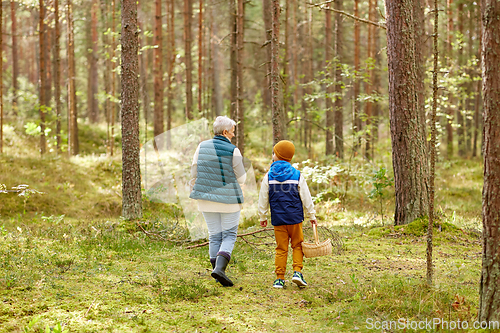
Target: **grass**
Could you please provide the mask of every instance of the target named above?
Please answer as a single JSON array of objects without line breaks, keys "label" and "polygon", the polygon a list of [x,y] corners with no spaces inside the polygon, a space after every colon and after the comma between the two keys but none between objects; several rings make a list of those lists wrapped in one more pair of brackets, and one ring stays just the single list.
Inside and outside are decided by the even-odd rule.
[{"label": "grass", "polygon": [[[304,332],[337,332],[358,330],[366,331],[366,318],[377,318],[389,320],[434,318],[439,314],[451,319],[472,320],[477,312],[477,287],[480,271],[480,242],[476,234],[463,233],[458,237],[446,235],[435,249],[436,288],[427,288],[423,283],[425,275],[425,238],[398,233],[382,236],[351,228],[350,232],[342,232],[345,248],[343,254],[305,260],[304,274],[310,286],[303,290],[291,285],[288,275],[288,289],[274,290],[271,286],[273,279],[273,250],[255,251],[242,241],[237,241],[228,273],[235,283],[235,288],[223,288],[211,279],[206,247],[189,250],[172,243],[153,241],[140,232],[132,232],[129,223],[65,220],[55,223],[38,219],[27,222],[25,226],[19,223],[5,223],[0,243],[0,268],[0,326],[4,332],[21,331],[37,318],[37,323],[28,331],[37,332],[48,326],[60,325],[72,332],[113,331],[191,332],[195,331]],[[464,297],[457,310],[452,306],[457,297]]]},{"label": "grass", "polygon": [[[182,225],[182,210],[178,205],[144,202],[144,216],[140,224],[147,230],[161,233],[168,241],[149,238],[135,223],[121,220],[121,168],[120,157],[112,158],[88,155],[67,159],[50,155],[41,159],[25,146],[34,139],[24,137],[13,129],[7,131],[8,152],[0,157],[0,183],[10,188],[24,183],[43,193],[21,198],[14,193],[0,195],[0,332],[88,332],[370,332],[367,320],[396,321],[402,318],[411,321],[440,318],[450,321],[474,321],[477,315],[481,258],[480,225],[482,174],[480,160],[456,160],[438,164],[436,204],[440,220],[435,224],[434,243],[435,285],[431,289],[425,285],[426,219],[405,226],[391,227],[391,218],[386,216],[382,227],[379,202],[367,199],[373,165],[359,160],[346,161],[342,170],[352,170],[335,179],[335,191],[325,192],[333,200],[319,202],[317,207],[320,223],[331,227],[343,240],[344,252],[325,257],[305,259],[304,275],[310,286],[302,290],[290,284],[291,272],[287,273],[287,288],[279,291],[272,288],[274,265],[273,246],[258,251],[241,240],[236,243],[228,273],[235,283],[234,288],[223,288],[211,278],[207,247],[186,249],[186,230]],[[103,129],[97,129],[98,133],[89,134],[83,145],[88,152],[103,139]],[[268,166],[268,156],[256,155],[254,161],[258,179]],[[393,210],[393,190],[386,189],[383,203],[386,215]],[[255,228],[257,218],[241,221],[240,230]],[[325,189],[310,186],[314,196]],[[18,142],[24,143],[21,151],[13,150]]]}]

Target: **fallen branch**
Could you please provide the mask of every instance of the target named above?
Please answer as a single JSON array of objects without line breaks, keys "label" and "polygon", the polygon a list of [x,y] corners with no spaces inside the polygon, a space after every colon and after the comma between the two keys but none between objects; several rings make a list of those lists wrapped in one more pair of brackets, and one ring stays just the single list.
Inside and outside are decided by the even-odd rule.
[{"label": "fallen branch", "polygon": [[165,241],[168,239],[166,239],[160,235],[155,233],[152,233],[147,231],[142,227],[138,221],[136,223],[139,227],[147,236],[151,238],[152,236],[160,238],[160,239]]},{"label": "fallen branch", "polygon": [[[253,243],[248,241],[244,238],[243,237],[245,236],[254,235],[254,237],[256,237],[255,234],[267,231],[272,231],[275,229],[273,228],[266,228],[262,229],[246,233],[236,235],[238,236],[236,237],[241,237],[244,241],[251,245],[271,245],[274,243]],[[205,246],[209,244],[209,242],[206,242],[194,245],[192,245],[185,248],[187,249],[191,249]]]},{"label": "fallen branch", "polygon": [[346,12],[330,8],[325,7],[325,5],[333,2],[335,1],[331,0],[320,4],[308,3],[307,4],[311,6],[318,7],[322,10],[327,10],[335,12],[355,20],[358,21],[365,23],[370,24],[375,26],[386,30],[387,29],[385,25],[358,17],[355,16]]}]

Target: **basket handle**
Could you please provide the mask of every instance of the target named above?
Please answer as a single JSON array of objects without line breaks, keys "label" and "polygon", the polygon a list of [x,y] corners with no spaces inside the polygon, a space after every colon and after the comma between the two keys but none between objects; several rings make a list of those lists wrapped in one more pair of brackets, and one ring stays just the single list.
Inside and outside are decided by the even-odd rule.
[{"label": "basket handle", "polygon": [[316,245],[317,244],[319,244],[319,239],[317,231],[316,224],[312,224],[314,235]]}]

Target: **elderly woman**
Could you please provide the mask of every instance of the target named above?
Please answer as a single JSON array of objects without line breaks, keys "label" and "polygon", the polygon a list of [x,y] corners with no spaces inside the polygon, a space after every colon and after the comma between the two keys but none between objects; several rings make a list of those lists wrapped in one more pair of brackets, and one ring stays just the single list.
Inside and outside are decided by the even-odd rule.
[{"label": "elderly woman", "polygon": [[243,196],[240,184],[244,184],[246,176],[241,153],[237,147],[229,141],[234,137],[236,123],[228,117],[218,116],[213,124],[214,138],[200,143],[194,155],[192,167],[192,176],[195,180],[190,198],[197,200],[199,210],[203,215],[208,227],[209,239],[209,255],[213,270],[211,275],[224,286],[233,286],[233,282],[225,274],[226,267],[230,261],[233,248],[236,240],[241,208],[243,201]]}]

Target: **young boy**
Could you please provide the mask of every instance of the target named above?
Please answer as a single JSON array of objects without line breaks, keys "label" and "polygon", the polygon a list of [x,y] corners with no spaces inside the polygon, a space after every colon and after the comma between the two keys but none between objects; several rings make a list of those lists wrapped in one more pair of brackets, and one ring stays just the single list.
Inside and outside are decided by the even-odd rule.
[{"label": "young boy", "polygon": [[302,226],[305,208],[311,224],[317,224],[314,206],[307,184],[303,176],[290,164],[295,152],[294,144],[287,140],[282,140],[273,147],[273,162],[269,171],[262,181],[259,197],[259,211],[261,227],[267,227],[267,214],[269,207],[271,211],[271,221],[274,228],[276,242],[275,271],[277,277],[272,286],[276,288],[284,288],[285,284],[284,275],[285,277],[289,241],[293,250],[293,282],[300,287],[308,286],[301,272],[303,265],[303,255],[301,243],[304,241]]}]

